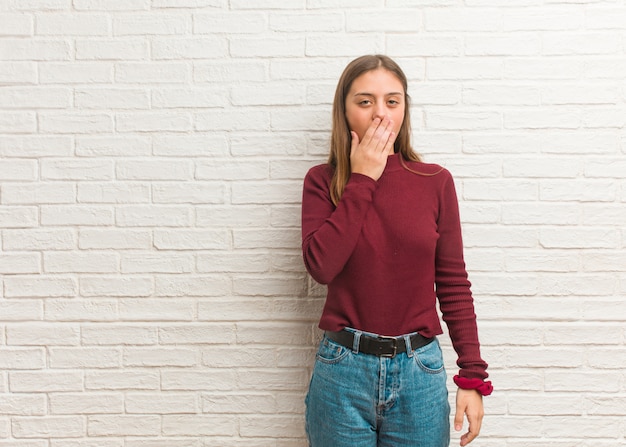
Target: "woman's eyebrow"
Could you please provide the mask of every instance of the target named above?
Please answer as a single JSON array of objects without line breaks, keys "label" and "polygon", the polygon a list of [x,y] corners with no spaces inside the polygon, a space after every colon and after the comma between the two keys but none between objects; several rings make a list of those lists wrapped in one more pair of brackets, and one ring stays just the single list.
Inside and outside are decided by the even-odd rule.
[{"label": "woman's eyebrow", "polygon": [[[366,92],[358,92],[353,95],[355,96],[375,96],[374,94]],[[388,93],[387,93],[383,96],[394,96],[403,95],[403,93],[401,92],[390,92]]]}]

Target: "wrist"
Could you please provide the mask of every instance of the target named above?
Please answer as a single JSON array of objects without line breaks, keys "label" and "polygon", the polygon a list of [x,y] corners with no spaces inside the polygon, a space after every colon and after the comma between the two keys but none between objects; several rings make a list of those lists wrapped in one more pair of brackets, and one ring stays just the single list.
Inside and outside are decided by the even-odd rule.
[{"label": "wrist", "polygon": [[454,383],[460,388],[466,390],[474,390],[483,396],[487,396],[491,394],[493,390],[493,387],[491,381],[484,381],[480,379],[472,378],[467,378],[456,375],[453,378]]}]

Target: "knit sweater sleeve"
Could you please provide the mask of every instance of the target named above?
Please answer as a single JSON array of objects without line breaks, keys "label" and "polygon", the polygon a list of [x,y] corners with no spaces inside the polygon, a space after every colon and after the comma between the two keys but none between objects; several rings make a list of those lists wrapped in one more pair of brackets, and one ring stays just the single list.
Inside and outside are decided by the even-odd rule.
[{"label": "knit sweater sleeve", "polygon": [[372,203],[372,197],[377,185],[376,181],[364,175],[353,173],[345,187],[341,199],[336,207],[332,202],[330,196],[330,181],[332,170],[326,165],[321,165],[311,169],[306,176],[304,181],[302,205],[302,246],[304,263],[308,271],[315,280],[322,284],[328,284],[343,270],[357,243],[364,219]]},{"label": "knit sweater sleeve", "polygon": [[435,263],[435,277],[437,296],[439,301],[443,319],[448,327],[450,337],[454,348],[458,356],[457,364],[460,368],[459,376],[468,379],[479,379],[483,380],[489,376],[486,371],[488,364],[481,358],[474,305],[463,255],[463,247],[458,202],[453,180],[449,172],[444,170],[441,174],[446,176],[440,192],[438,221],[437,221],[439,237],[437,245]]}]

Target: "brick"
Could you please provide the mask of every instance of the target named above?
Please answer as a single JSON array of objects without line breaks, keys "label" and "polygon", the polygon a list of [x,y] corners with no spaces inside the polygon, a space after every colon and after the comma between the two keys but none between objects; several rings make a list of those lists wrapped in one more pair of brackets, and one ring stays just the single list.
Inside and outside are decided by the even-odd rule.
[{"label": "brick", "polygon": [[165,415],[163,418],[163,434],[167,436],[172,436],[183,435],[189,432],[190,427],[192,432],[200,436],[234,436],[238,431],[238,424],[236,419],[231,416],[221,415]]},{"label": "brick", "polygon": [[151,233],[147,230],[117,230],[81,229],[78,236],[78,246],[82,249],[116,249],[121,250],[144,249],[148,249],[152,246],[151,241]]},{"label": "brick", "polygon": [[[615,54],[620,52],[619,42],[611,32],[577,32],[565,33],[561,32],[559,33],[547,33],[542,37],[543,45],[542,53],[546,55],[559,56],[584,55],[592,55]],[[607,20],[615,20],[615,15],[609,19],[607,16]],[[602,23],[608,24],[606,20]],[[586,21],[589,16],[587,15]]]},{"label": "brick", "polygon": [[[152,188],[153,202],[163,204],[180,204],[184,203],[191,204],[221,204],[226,202],[227,189],[225,184],[209,182],[199,182],[177,183],[165,183],[153,184]],[[196,174],[195,178],[200,178]]]},{"label": "brick", "polygon": [[87,429],[90,436],[102,437],[133,436],[156,436],[161,432],[160,428],[161,424],[159,416],[151,415],[136,416],[128,415],[92,415],[87,418]]},{"label": "brick", "polygon": [[80,342],[80,331],[77,326],[53,324],[47,325],[21,324],[18,326],[7,326],[7,345],[30,346],[42,346],[46,345],[57,346],[77,346]]},{"label": "brick", "polygon": [[239,131],[243,130],[264,131],[270,129],[270,112],[262,110],[252,110],[229,109],[218,112],[198,113],[194,114],[194,128],[199,131],[208,131],[212,132],[219,131]]},{"label": "brick", "polygon": [[544,201],[557,201],[604,202],[611,202],[615,201],[618,192],[614,182],[585,180],[585,182],[573,182],[569,181],[563,182],[542,182],[540,186],[540,198]]},{"label": "brick", "polygon": [[[272,12],[269,17],[269,29],[281,32],[318,32],[331,32],[342,31],[344,24],[344,18],[342,14],[330,11],[322,13],[308,11],[305,13],[294,13]],[[370,27],[370,23],[363,23],[368,29],[375,30]],[[358,31],[363,29],[359,27]]]},{"label": "brick", "polygon": [[223,0],[152,0],[152,8],[187,8],[218,7],[222,6]]},{"label": "brick", "polygon": [[4,415],[21,416],[44,416],[46,413],[46,404],[44,395],[10,395],[4,396],[0,404],[0,413]]},{"label": "brick", "polygon": [[267,28],[267,19],[265,13],[255,12],[245,12],[232,11],[228,12],[212,12],[208,14],[193,14],[193,30],[194,34],[211,34],[218,35],[224,33],[231,33],[236,35],[245,34],[258,34],[264,32]]},{"label": "brick", "polygon": [[305,91],[304,86],[291,83],[279,83],[267,83],[262,90],[256,86],[244,87],[238,87],[232,90],[231,95],[231,100],[233,104],[237,106],[280,105],[297,105],[305,102]]},{"label": "brick", "polygon": [[35,370],[42,369],[45,364],[45,355],[41,347],[33,348],[18,348],[4,347],[0,349],[0,368],[7,370]]},{"label": "brick", "polygon": [[559,63],[554,63],[554,58],[524,57],[511,57],[504,60],[504,79],[544,80],[578,79],[582,75],[584,66],[583,61],[579,58],[559,58]]},{"label": "brick", "polygon": [[29,300],[20,298],[16,300],[4,299],[0,302],[0,311],[3,316],[3,321],[7,322],[14,321],[34,321],[43,319],[43,307],[40,301],[36,300]]},{"label": "brick", "polygon": [[120,270],[122,274],[139,273],[162,273],[183,274],[193,272],[194,259],[192,255],[184,254],[177,254],[164,252],[157,254],[143,254],[139,255],[127,254],[121,256],[121,266]]},{"label": "brick", "polygon": [[63,35],[86,36],[100,36],[110,34],[109,20],[105,15],[91,14],[70,14],[49,13],[37,15],[36,30],[36,35],[53,36]]},{"label": "brick", "polygon": [[81,328],[81,343],[84,345],[97,345],[101,346],[108,345],[154,345],[158,342],[157,330],[151,327],[124,325],[92,325]]},{"label": "brick", "polygon": [[211,393],[202,397],[202,407],[204,413],[244,414],[252,412],[258,414],[271,414],[277,411],[277,404],[275,396],[271,394],[254,394],[252,400],[249,394],[243,395],[235,394]]},{"label": "brick", "polygon": [[4,60],[11,61],[69,61],[71,58],[71,51],[70,42],[63,40],[43,40],[25,39],[3,38],[0,42],[0,54],[2,54]]},{"label": "brick", "polygon": [[123,137],[99,136],[78,136],[76,139],[76,155],[86,157],[121,157],[146,156],[151,154],[150,141],[148,137],[134,136],[130,136]]},{"label": "brick", "polygon": [[24,87],[2,87],[0,90],[0,108],[5,109],[47,109],[68,108],[71,103],[71,90],[64,88],[42,87],[44,88]]},{"label": "brick", "polygon": [[162,389],[169,391],[203,390],[203,392],[218,391],[226,391],[234,389],[236,386],[237,379],[232,370],[226,369],[214,369],[210,368],[202,371],[170,370],[162,372]]},{"label": "brick", "polygon": [[129,393],[125,397],[125,409],[128,414],[195,414],[198,410],[198,400],[195,393],[147,393],[143,394]]},{"label": "brick", "polygon": [[172,276],[162,276],[156,278],[156,295],[164,297],[187,296],[220,296],[228,294],[231,289],[230,279],[217,276],[211,276],[203,275],[201,276],[180,277]]},{"label": "brick", "polygon": [[251,60],[225,60],[227,61],[218,60],[209,62],[195,61],[193,65],[193,78],[196,83],[232,82],[237,81],[251,81],[258,82],[267,79],[266,70],[267,62]]},{"label": "brick", "polygon": [[226,273],[234,271],[242,273],[253,273],[268,272],[271,260],[271,256],[267,253],[257,253],[245,251],[238,253],[231,253],[211,252],[204,254],[197,255],[197,268],[199,272],[215,273],[219,272]]},{"label": "brick", "polygon": [[77,238],[74,230],[45,230],[33,229],[27,230],[3,230],[3,250],[62,250],[75,248]]},{"label": "brick", "polygon": [[74,5],[75,9],[82,11],[136,11],[149,9],[150,5],[150,0],[116,0],[112,1],[108,0],[75,0]]},{"label": "brick", "polygon": [[0,82],[5,85],[9,84],[35,84],[37,81],[37,67],[35,63],[29,62],[9,62],[3,61],[3,63],[0,67]]},{"label": "brick", "polygon": [[117,109],[148,109],[150,101],[149,93],[145,90],[137,89],[121,89],[107,88],[105,89],[92,88],[88,89],[77,89],[75,92],[75,104],[78,109],[100,109],[104,108]]},{"label": "brick", "polygon": [[45,297],[71,297],[76,295],[77,290],[77,286],[76,282],[73,278],[60,276],[43,276],[18,275],[4,278],[4,289],[5,297]]},{"label": "brick", "polygon": [[49,349],[49,362],[51,367],[57,369],[86,369],[115,368],[121,366],[121,357],[119,349],[111,348],[72,348],[53,348]]},{"label": "brick", "polygon": [[124,408],[124,396],[120,393],[113,394],[113,393],[64,393],[60,394],[54,394],[50,395],[50,413],[53,415],[68,415],[79,414],[83,415],[96,414],[119,414],[123,412]]},{"label": "brick", "polygon": [[250,3],[244,0],[231,0],[230,5],[231,9],[259,9],[263,10],[268,9],[304,9],[306,4],[306,0],[295,0],[291,2],[282,2],[278,0],[260,0],[254,3]]},{"label": "brick", "polygon": [[76,40],[76,59],[79,60],[144,60],[149,58],[149,49],[148,42],[142,39],[129,39],[122,39]]},{"label": "brick", "polygon": [[106,160],[74,159],[60,159],[56,158],[52,159],[43,160],[41,164],[42,178],[48,180],[109,180],[113,179],[113,163]]},{"label": "brick", "polygon": [[228,94],[222,89],[200,88],[188,88],[184,89],[176,88],[169,88],[167,89],[153,89],[152,94],[152,106],[155,108],[163,108],[167,109],[176,108],[202,108],[223,107],[228,104]]},{"label": "brick", "polygon": [[41,223],[45,226],[74,226],[78,225],[87,226],[112,225],[114,218],[113,211],[110,207],[100,206],[57,205],[47,205],[41,207]]},{"label": "brick", "polygon": [[[251,416],[242,417],[242,436],[247,437],[257,436],[261,437],[268,436],[271,431],[270,427],[279,430],[280,437],[289,438],[296,438],[305,436],[304,423],[300,418],[289,415],[276,415],[267,417]],[[265,424],[262,420],[265,419]]]},{"label": "brick", "polygon": [[513,160],[504,161],[503,166],[503,173],[505,177],[544,178],[573,178],[578,177],[581,171],[582,167],[577,159],[566,157],[544,157],[539,165],[535,159],[527,158],[520,158]]},{"label": "brick", "polygon": [[187,65],[179,62],[148,63],[146,62],[120,62],[115,65],[115,81],[122,83],[138,84],[155,83],[185,83],[189,76],[189,69]]},{"label": "brick", "polygon": [[134,113],[118,113],[115,118],[115,127],[118,132],[157,132],[161,131],[182,132],[191,130],[192,126],[191,117],[186,114],[167,112],[136,112]]},{"label": "brick", "polygon": [[112,63],[104,62],[83,62],[61,63],[48,62],[39,64],[39,79],[42,84],[78,84],[101,83],[113,83],[113,67]]},{"label": "brick", "polygon": [[55,134],[70,134],[107,133],[113,131],[113,120],[111,115],[103,113],[66,113],[51,112],[47,113],[39,113],[39,124],[42,131]]},{"label": "brick", "polygon": [[113,36],[141,35],[179,35],[184,34],[191,29],[191,17],[179,14],[163,14],[159,13],[143,14],[136,13],[128,16],[120,16],[113,19]]},{"label": "brick", "polygon": [[145,370],[138,371],[126,370],[124,372],[108,371],[92,371],[85,373],[85,389],[90,390],[157,390],[159,386],[159,373],[155,371]]},{"label": "brick", "polygon": [[11,6],[11,9],[14,9],[20,11],[43,10],[47,11],[62,10],[67,10],[71,9],[71,0],[24,0],[19,2],[15,1]]},{"label": "brick", "polygon": [[[232,37],[229,41],[230,55],[239,58],[252,57],[302,57],[305,53],[305,40],[301,37],[275,38],[265,38],[261,40],[257,38],[245,37]],[[307,55],[310,55],[307,51]]]},{"label": "brick", "polygon": [[0,18],[0,36],[32,36],[34,31],[34,21],[32,16],[23,14],[12,14],[3,14]]},{"label": "brick", "polygon": [[[50,183],[40,182],[38,183],[13,183],[4,185],[2,192],[2,203],[15,205],[22,204],[35,205],[44,203],[51,204],[66,204],[75,203],[76,195],[75,190],[73,185],[69,183]],[[9,166],[17,167],[9,162]]]},{"label": "brick", "polygon": [[226,226],[231,225],[236,228],[257,227],[266,227],[270,221],[270,213],[267,207],[261,208],[251,205],[221,206],[217,206],[199,207],[196,212],[196,225],[200,227],[219,228],[223,229]]},{"label": "brick", "polygon": [[536,31],[540,30],[547,31],[576,30],[581,26],[585,18],[582,9],[575,5],[570,6],[563,6],[559,8],[529,8],[525,10],[518,9],[503,13],[503,25],[505,29],[512,31]]},{"label": "brick", "polygon": [[4,254],[0,255],[0,273],[5,274],[17,274],[40,273],[41,269],[40,264],[39,254],[29,253],[24,254]]},{"label": "brick", "polygon": [[227,232],[222,230],[177,230],[173,231],[165,230],[159,230],[154,232],[154,246],[158,249],[190,250],[205,249],[228,249],[230,237]]},{"label": "brick", "polygon": [[78,184],[78,190],[77,199],[79,203],[150,203],[150,189],[149,184],[133,182],[109,182],[105,183],[93,182]]},{"label": "brick", "polygon": [[173,137],[171,136],[155,136],[153,140],[153,145],[154,155],[159,156],[188,156],[211,157],[219,157],[226,156],[228,152],[228,142],[226,136],[217,134],[209,134],[200,136],[192,136],[182,135]]},{"label": "brick", "polygon": [[189,208],[178,206],[131,206],[118,207],[116,211],[116,222],[118,226],[125,227],[151,227],[155,226],[174,227],[189,226],[191,222],[191,216]]},{"label": "brick", "polygon": [[80,280],[80,288],[82,296],[130,297],[139,297],[150,296],[153,291],[153,281],[147,277],[126,275],[121,277],[107,276],[83,276]]},{"label": "brick", "polygon": [[66,371],[44,371],[38,372],[20,371],[18,372],[11,372],[9,376],[11,391],[18,393],[33,393],[72,392],[78,392],[82,391],[83,383],[83,374],[78,372]]},{"label": "brick", "polygon": [[260,180],[269,178],[269,163],[266,161],[252,161],[238,160],[234,161],[226,160],[208,160],[206,161],[200,161],[196,163],[195,178],[202,180]]},{"label": "brick", "polygon": [[123,365],[128,366],[155,367],[188,367],[196,365],[196,353],[194,349],[180,348],[138,348],[126,348],[123,355]]},{"label": "brick", "polygon": [[225,58],[228,54],[228,43],[226,39],[222,37],[213,37],[209,38],[196,37],[192,38],[180,38],[154,39],[152,46],[152,57],[156,60],[170,60],[189,59],[194,60],[212,58],[218,59]]},{"label": "brick", "polygon": [[24,133],[35,132],[37,126],[35,115],[31,112],[8,112],[0,111],[0,131],[4,133]]},{"label": "brick", "polygon": [[226,343],[231,344],[235,342],[235,329],[234,325],[220,324],[203,325],[183,326],[166,326],[159,329],[159,343],[165,345],[172,344],[176,345],[183,344],[201,344]]},{"label": "brick", "polygon": [[126,321],[193,321],[195,313],[195,304],[193,301],[181,299],[173,300],[168,298],[158,299],[151,299],[141,298],[139,299],[124,299],[120,301],[119,306],[120,320]]},{"label": "brick", "polygon": [[68,252],[64,252],[44,253],[43,262],[44,272],[49,273],[113,273],[119,271],[119,257],[117,254],[108,252],[97,252],[91,251],[83,253],[73,251]]},{"label": "brick", "polygon": [[59,298],[61,299],[46,299],[44,314],[46,320],[53,321],[64,321],[68,322],[77,321],[112,321],[118,318],[118,312],[116,302],[100,298],[92,300],[86,299],[77,300]]},{"label": "brick", "polygon": [[490,10],[471,9],[447,10],[444,8],[427,8],[424,13],[424,25],[426,30],[439,32],[444,31],[465,32],[469,31],[488,32],[500,31],[502,27],[501,23],[502,17],[502,13],[498,11]]},{"label": "brick", "polygon": [[54,417],[17,417],[12,419],[12,433],[14,437],[18,438],[77,438],[85,436],[86,430],[84,419],[78,416],[56,416]]},{"label": "brick", "polygon": [[[312,35],[306,38],[305,51],[306,56],[315,57],[346,57],[362,53],[362,48],[368,48],[370,53],[383,53],[384,41],[380,34],[373,33],[365,35],[359,34],[342,34],[340,38],[337,33],[330,34]],[[336,45],[339,38],[343,44]],[[280,54],[277,56],[290,56],[289,54]],[[291,56],[298,56],[298,54],[292,54]]]},{"label": "brick", "polygon": [[[16,160],[18,159],[6,161],[0,168],[0,179],[3,181],[34,181],[37,176],[37,163],[33,160]],[[22,204],[28,202],[28,192],[24,192],[24,202],[21,201],[18,193],[17,201],[15,202],[11,200],[12,196],[15,200],[16,193],[15,184],[8,184],[3,187],[3,196],[2,203],[11,203]]]},{"label": "brick", "polygon": [[539,239],[542,246],[546,248],[613,248],[617,246],[617,242],[619,238],[619,233],[615,230],[611,228],[595,229],[579,228],[581,229],[570,229],[565,233],[562,229],[554,228],[546,228],[541,230]]},{"label": "brick", "polygon": [[[233,136],[231,140],[231,151],[235,156],[274,155],[300,155],[304,154],[306,146],[306,141],[302,135],[295,135],[287,133],[281,135],[282,145],[275,145],[275,133],[270,134],[258,133]],[[326,153],[327,147],[323,147]]]},{"label": "brick", "polygon": [[137,160],[119,161],[116,165],[116,178],[123,180],[188,180],[192,178],[192,170],[193,166],[190,161],[180,160],[173,161],[172,160]]}]

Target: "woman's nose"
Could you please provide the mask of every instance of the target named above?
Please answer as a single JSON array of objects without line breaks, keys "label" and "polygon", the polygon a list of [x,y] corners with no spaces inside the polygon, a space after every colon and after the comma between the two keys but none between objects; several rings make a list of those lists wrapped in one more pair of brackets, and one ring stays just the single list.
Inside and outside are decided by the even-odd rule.
[{"label": "woman's nose", "polygon": [[374,110],[373,116],[372,119],[373,120],[376,118],[380,118],[382,121],[386,115],[386,111],[383,105],[377,105]]}]

